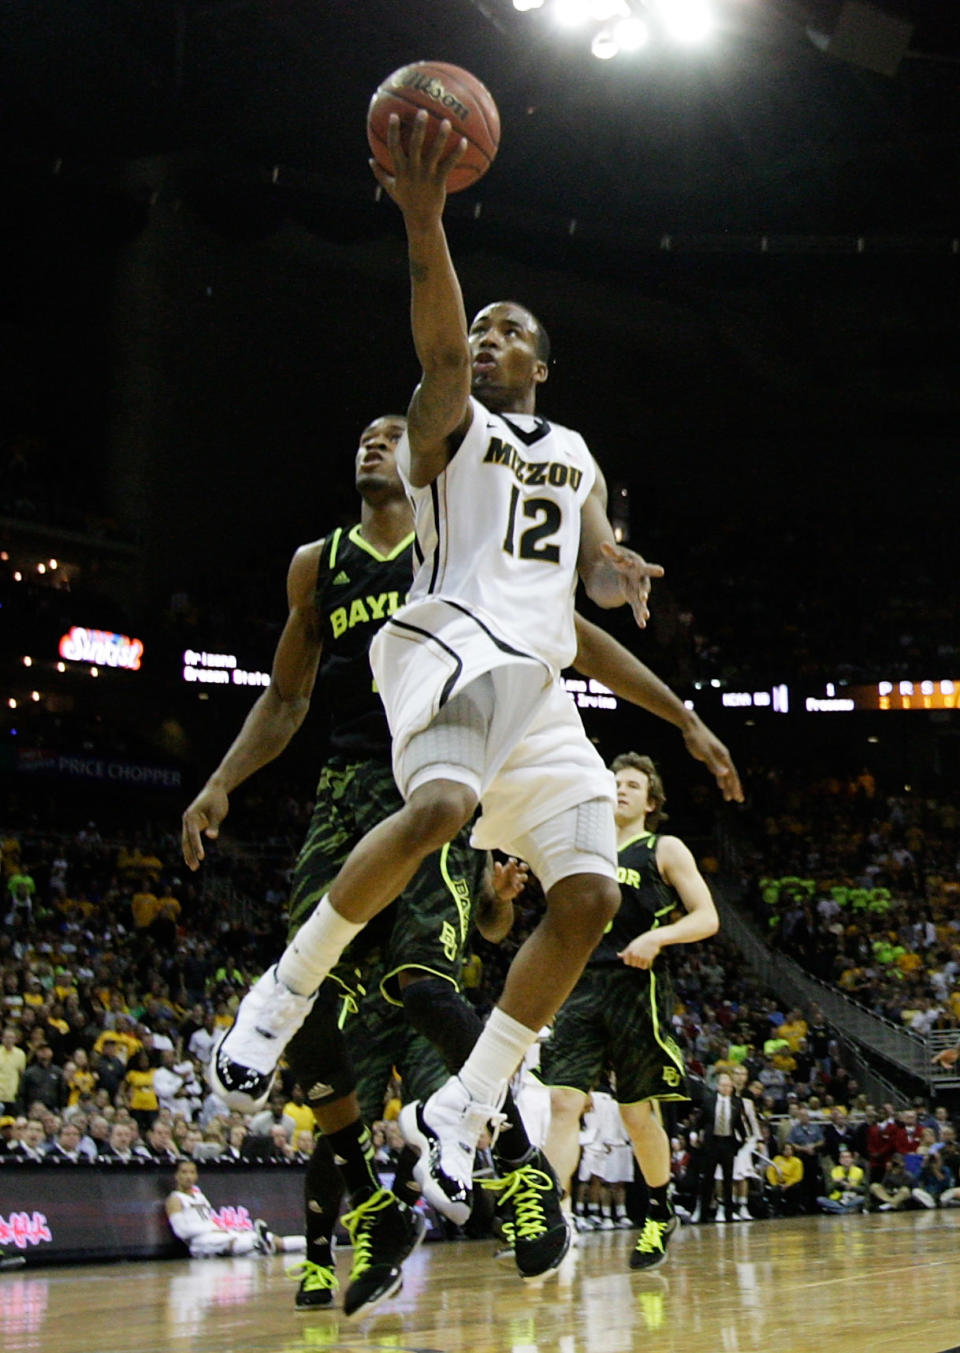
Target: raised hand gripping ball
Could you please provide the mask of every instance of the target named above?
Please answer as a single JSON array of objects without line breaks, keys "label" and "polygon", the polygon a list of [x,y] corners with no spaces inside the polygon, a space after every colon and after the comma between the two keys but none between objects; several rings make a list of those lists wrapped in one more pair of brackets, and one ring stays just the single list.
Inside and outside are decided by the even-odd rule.
[{"label": "raised hand gripping ball", "polygon": [[500,135],[499,113],[491,94],[477,78],[463,68],[445,62],[421,61],[401,67],[380,84],[370,102],[367,119],[367,136],[374,158],[387,173],[393,173],[393,163],[387,144],[388,119],[393,112],[400,117],[402,144],[407,147],[413,121],[419,109],[425,109],[429,115],[424,145],[429,146],[444,118],[453,126],[447,147],[452,149],[460,136],[466,138],[468,145],[463,159],[447,180],[447,190],[452,193],[467,188],[485,174],[497,153]]}]

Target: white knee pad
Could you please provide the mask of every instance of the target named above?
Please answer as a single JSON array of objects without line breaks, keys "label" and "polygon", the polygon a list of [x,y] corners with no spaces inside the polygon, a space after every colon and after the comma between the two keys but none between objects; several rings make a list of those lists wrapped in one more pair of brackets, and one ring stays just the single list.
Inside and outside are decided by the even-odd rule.
[{"label": "white knee pad", "polygon": [[510,851],[526,861],[540,882],[545,894],[556,883],[574,874],[596,874],[616,880],[616,830],[612,804],[606,799],[591,799],[555,815],[510,843]]},{"label": "white knee pad", "polygon": [[494,681],[487,672],[473,681],[446,704],[428,726],[410,738],[403,752],[401,792],[407,797],[423,783],[442,778],[465,783],[479,796],[482,777],[485,769],[487,737],[494,711]]}]

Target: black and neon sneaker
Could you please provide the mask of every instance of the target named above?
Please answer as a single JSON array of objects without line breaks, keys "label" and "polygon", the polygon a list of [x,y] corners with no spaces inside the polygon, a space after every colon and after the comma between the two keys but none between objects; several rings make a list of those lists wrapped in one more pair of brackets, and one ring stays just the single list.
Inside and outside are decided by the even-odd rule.
[{"label": "black and neon sneaker", "polygon": [[483,1188],[498,1191],[497,1209],[505,1216],[501,1227],[506,1234],[512,1229],[516,1262],[521,1278],[532,1279],[551,1272],[559,1266],[570,1246],[570,1229],[560,1205],[560,1190],[553,1170],[542,1151],[535,1148],[529,1159],[499,1179],[483,1181]]},{"label": "black and neon sneaker", "polygon": [[310,1310],[329,1307],[333,1304],[334,1294],[339,1288],[339,1282],[333,1268],[321,1265],[307,1259],[286,1268],[286,1276],[300,1282],[295,1299],[295,1307],[300,1310]]},{"label": "black and neon sneaker", "polygon": [[499,1227],[498,1246],[494,1253],[494,1260],[515,1260],[515,1228],[511,1221],[502,1221]]},{"label": "black and neon sneaker", "polygon": [[426,1230],[426,1222],[419,1212],[402,1204],[390,1190],[381,1188],[341,1218],[353,1246],[353,1262],[344,1299],[344,1313],[348,1316],[366,1313],[398,1291],[402,1284],[401,1264],[422,1240]]},{"label": "black and neon sneaker", "polygon": [[666,1218],[661,1219],[648,1216],[630,1258],[630,1268],[636,1270],[648,1270],[656,1268],[665,1261],[670,1237],[678,1224],[678,1218],[672,1213]]}]

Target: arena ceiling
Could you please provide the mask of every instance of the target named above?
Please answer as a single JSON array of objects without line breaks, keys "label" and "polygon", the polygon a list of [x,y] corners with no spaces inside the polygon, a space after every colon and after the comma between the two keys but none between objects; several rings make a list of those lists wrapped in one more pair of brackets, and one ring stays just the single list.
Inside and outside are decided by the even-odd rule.
[{"label": "arena ceiling", "polygon": [[870,16],[901,18],[912,24],[905,53],[890,76],[829,54],[841,12],[840,0],[711,0],[719,22],[713,40],[696,48],[657,47],[605,63],[592,58],[582,34],[558,31],[541,12],[518,13],[508,0],[180,0],[6,0],[0,22],[4,108],[0,146],[13,159],[30,152],[92,160],[174,153],[208,159],[210,170],[235,176],[279,166],[282,173],[320,176],[328,191],[367,193],[363,120],[368,94],[393,67],[420,56],[451,60],[478,72],[499,100],[504,128],[501,158],[481,193],[484,203],[554,221],[560,230],[572,220],[627,232],[956,232],[960,117],[960,16],[949,0],[871,0],[861,21],[863,60],[872,49]]},{"label": "arena ceiling", "polygon": [[[803,462],[790,461],[791,492],[853,504],[886,494],[888,512],[910,492],[938,499],[938,475],[911,475],[907,489],[876,473],[883,440],[911,446],[912,466],[934,467],[957,413],[960,198],[960,7],[948,0],[874,0],[854,12],[839,0],[712,0],[719,24],[712,43],[597,62],[584,41],[500,0],[6,0],[0,11],[0,166],[11,207],[0,224],[1,266],[20,325],[32,323],[30,287],[67,287],[88,268],[83,249],[68,259],[64,240],[140,242],[140,266],[154,267],[157,241],[183,206],[207,235],[164,283],[171,297],[197,277],[198,309],[216,277],[212,306],[177,334],[168,315],[155,320],[166,382],[157,399],[179,389],[184,429],[229,442],[233,466],[246,440],[253,465],[266,438],[304,439],[276,421],[313,418],[307,388],[318,350],[332,389],[350,391],[349,375],[370,361],[370,334],[405,315],[405,274],[397,212],[375,197],[363,132],[367,100],[383,75],[413,58],[447,59],[476,71],[496,96],[504,122],[500,155],[483,184],[451,201],[447,216],[470,305],[507,291],[543,313],[554,336],[559,377],[548,390],[550,415],[583,428],[610,470],[649,497],[651,449],[667,491],[709,518],[718,492],[747,501],[780,496],[783,465],[771,466],[770,443],[803,443]],[[870,69],[871,24],[886,17],[906,21],[910,33],[889,74]],[[369,413],[366,390],[329,411],[331,435],[347,446]],[[411,362],[379,364],[387,404],[398,407],[415,374]],[[34,351],[8,381],[15,401],[31,381],[40,408]],[[830,38],[852,11],[862,30],[839,57]],[[209,341],[214,333],[230,365],[215,369]],[[638,408],[642,409],[643,470],[636,469]],[[155,439],[168,446],[184,436],[179,424]],[[171,493],[165,511],[182,516],[182,498]],[[176,474],[199,474],[194,456]],[[75,340],[57,359],[75,362]]]}]

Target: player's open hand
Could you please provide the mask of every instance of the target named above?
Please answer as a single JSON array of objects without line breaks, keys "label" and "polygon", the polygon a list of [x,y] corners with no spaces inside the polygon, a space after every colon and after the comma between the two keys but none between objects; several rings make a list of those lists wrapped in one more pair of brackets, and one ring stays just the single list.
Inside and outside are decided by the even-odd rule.
[{"label": "player's open hand", "polygon": [[229,801],[227,793],[220,788],[208,784],[185,810],[182,819],[182,832],[181,841],[183,858],[189,869],[196,871],[205,857],[202,839],[204,835],[210,840],[218,839],[220,825],[229,812]]},{"label": "player's open hand", "polygon": [[644,628],[649,618],[648,600],[650,593],[652,579],[664,577],[664,568],[658,564],[647,563],[638,553],[604,540],[600,548],[607,562],[619,575],[625,600],[630,606],[639,627]]},{"label": "player's open hand", "polygon": [[937,1064],[946,1069],[950,1069],[955,1066],[960,1055],[960,1048],[945,1048],[933,1056],[931,1060],[933,1064]]},{"label": "player's open hand", "polygon": [[429,146],[424,146],[429,117],[425,110],[420,110],[414,119],[407,149],[403,148],[400,117],[390,114],[387,133],[387,142],[395,172],[390,174],[373,159],[369,161],[372,172],[382,187],[403,212],[409,227],[422,228],[432,225],[442,213],[446,197],[446,182],[449,175],[460,163],[467,149],[466,138],[451,137],[452,127],[448,120],[443,120]]},{"label": "player's open hand", "polygon": [[510,856],[505,862],[494,861],[492,887],[501,902],[512,902],[523,890],[529,878],[529,865]]},{"label": "player's open hand", "polygon": [[728,749],[698,717],[683,730],[684,741],[691,756],[705,764],[713,775],[725,801],[743,803],[744,795],[739,776]]}]

